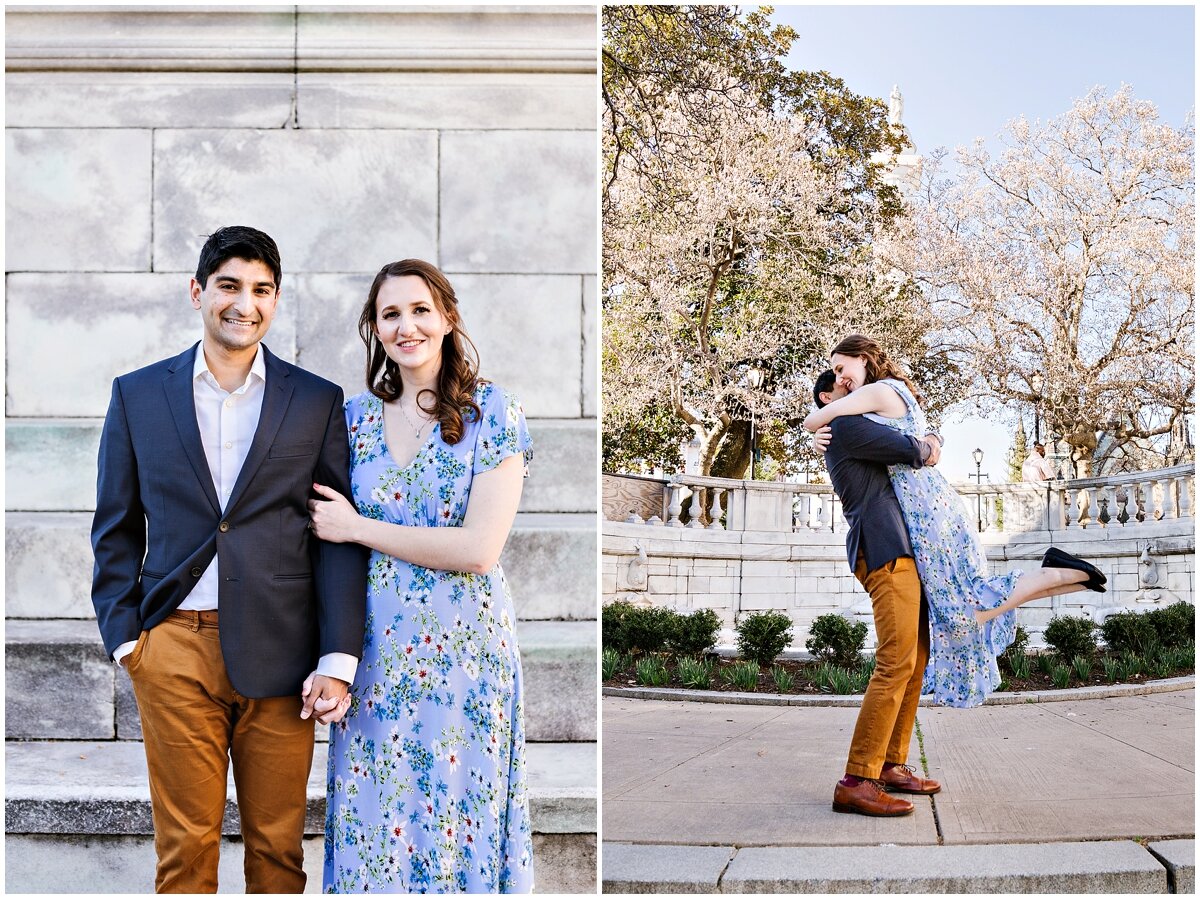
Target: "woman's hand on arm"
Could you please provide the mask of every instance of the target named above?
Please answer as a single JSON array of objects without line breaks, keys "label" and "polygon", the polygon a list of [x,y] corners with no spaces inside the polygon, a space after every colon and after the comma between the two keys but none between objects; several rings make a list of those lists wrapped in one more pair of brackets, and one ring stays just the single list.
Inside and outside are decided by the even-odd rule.
[{"label": "woman's hand on arm", "polygon": [[507,458],[494,469],[474,475],[463,524],[458,527],[418,527],[398,525],[361,517],[344,497],[326,488],[316,488],[328,501],[313,500],[309,502],[314,532],[319,538],[339,542],[350,540],[416,565],[437,570],[461,571],[482,574],[491,570],[498,560],[515,518],[523,486],[524,461],[520,453]]}]

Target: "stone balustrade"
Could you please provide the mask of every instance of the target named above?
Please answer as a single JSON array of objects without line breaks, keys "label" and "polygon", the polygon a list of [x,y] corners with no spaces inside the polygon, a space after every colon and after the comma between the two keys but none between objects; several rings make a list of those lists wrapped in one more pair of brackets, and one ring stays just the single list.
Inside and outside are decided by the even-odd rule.
[{"label": "stone balustrade", "polygon": [[[869,599],[850,573],[845,554],[845,522],[837,496],[830,485],[750,481],[687,475],[664,478],[605,474],[603,481],[603,598],[674,607],[684,611],[713,607],[725,621],[722,643],[733,643],[732,627],[740,613],[763,609],[785,610],[795,621],[793,648],[802,648],[812,619],[832,611],[872,621]],[[1180,599],[1192,601],[1194,565],[1194,464],[1143,472],[1032,484],[955,484],[971,521],[976,522],[993,574],[1036,568],[1047,545],[1054,544],[1094,562],[1109,576],[1108,593],[1076,593],[1030,603],[1018,610],[1018,621],[1031,632],[1036,647],[1043,629],[1054,614],[1086,615],[1098,621],[1120,610],[1161,606]]]}]

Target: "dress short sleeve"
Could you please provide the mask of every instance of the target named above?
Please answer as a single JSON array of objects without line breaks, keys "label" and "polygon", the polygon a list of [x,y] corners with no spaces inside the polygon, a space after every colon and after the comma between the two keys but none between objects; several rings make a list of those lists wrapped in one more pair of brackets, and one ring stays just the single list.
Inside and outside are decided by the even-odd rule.
[{"label": "dress short sleeve", "polygon": [[521,403],[517,397],[494,384],[484,383],[475,394],[482,413],[476,440],[472,470],[476,474],[494,469],[506,458],[519,453],[523,455],[524,477],[529,476],[529,464],[533,456],[532,444]]}]

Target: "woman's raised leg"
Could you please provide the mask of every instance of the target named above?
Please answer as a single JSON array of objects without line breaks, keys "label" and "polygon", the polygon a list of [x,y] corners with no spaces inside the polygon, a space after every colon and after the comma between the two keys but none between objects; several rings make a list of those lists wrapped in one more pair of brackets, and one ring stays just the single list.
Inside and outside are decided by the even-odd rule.
[{"label": "woman's raised leg", "polygon": [[1027,573],[1018,580],[1012,595],[1000,605],[992,609],[974,611],[976,622],[982,624],[1010,610],[1037,599],[1081,591],[1087,589],[1084,585],[1089,576],[1086,572],[1061,568],[1041,568],[1034,572]]}]

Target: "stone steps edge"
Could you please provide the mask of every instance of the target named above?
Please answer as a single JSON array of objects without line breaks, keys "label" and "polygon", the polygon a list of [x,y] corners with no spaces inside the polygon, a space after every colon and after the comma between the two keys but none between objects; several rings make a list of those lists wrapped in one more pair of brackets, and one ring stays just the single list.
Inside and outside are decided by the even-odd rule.
[{"label": "stone steps edge", "polygon": [[[669,688],[623,687],[603,686],[602,696],[648,700],[697,702],[723,704],[823,707],[856,707],[861,705],[862,694],[809,696],[707,691]],[[1032,691],[1021,693],[994,693],[985,700],[984,705],[1011,705],[1148,695],[1195,688],[1195,674],[1180,677],[1149,681],[1143,684],[1136,684],[1072,688],[1061,690]],[[925,694],[920,701],[920,707],[935,707],[931,697]]]},{"label": "stone steps edge", "polygon": [[1194,884],[1194,839],[1150,841],[1145,847],[1131,839],[1114,841],[936,846],[768,847],[685,846],[607,842],[602,843],[602,892],[609,893],[870,893],[911,892],[942,893],[1091,892],[1163,893]]},{"label": "stone steps edge", "polygon": [[[6,769],[12,752],[12,764],[35,757],[44,762],[38,770],[49,772],[78,759],[84,761],[81,749],[102,747],[113,751],[107,765],[119,767],[122,783],[98,784],[76,776],[67,786],[31,779],[23,783],[13,783],[11,773],[6,777],[5,830],[7,834],[133,835],[153,833],[148,782],[144,779],[145,763],[140,744],[131,741],[111,742],[5,741]],[[529,797],[534,833],[597,833],[597,743],[575,743],[527,743],[527,759],[530,769]],[[322,833],[325,811],[324,775],[327,755],[322,743],[317,745],[307,790],[306,833]],[[230,771],[223,833],[234,835],[240,832],[235,789]]]}]

